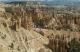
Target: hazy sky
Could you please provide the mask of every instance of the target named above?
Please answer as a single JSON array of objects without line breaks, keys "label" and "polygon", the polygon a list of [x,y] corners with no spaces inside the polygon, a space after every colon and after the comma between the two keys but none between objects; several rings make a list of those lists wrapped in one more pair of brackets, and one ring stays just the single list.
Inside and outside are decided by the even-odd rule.
[{"label": "hazy sky", "polygon": [[54,1],[52,0],[0,0],[1,1]]},{"label": "hazy sky", "polygon": [[[53,0],[0,0],[1,1],[55,1]],[[80,1],[80,0],[67,0],[66,1],[71,1]],[[60,0],[64,2],[65,0]]]}]

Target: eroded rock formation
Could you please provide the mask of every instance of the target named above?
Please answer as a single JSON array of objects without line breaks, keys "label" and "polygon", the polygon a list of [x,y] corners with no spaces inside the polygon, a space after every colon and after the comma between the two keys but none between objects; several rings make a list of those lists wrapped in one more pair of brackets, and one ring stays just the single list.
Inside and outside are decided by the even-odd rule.
[{"label": "eroded rock formation", "polygon": [[80,30],[80,22],[79,22],[80,20],[79,13],[76,14],[75,12],[69,11],[67,9],[63,9],[61,10],[57,8],[51,7],[52,8],[46,7],[29,7],[17,6],[19,7],[15,6],[12,6],[8,7],[4,7],[5,10],[2,12],[0,12],[0,43],[1,41],[0,46],[2,46],[2,48],[0,48],[2,51],[2,52],[6,52],[4,51],[3,50],[4,48],[6,51],[6,48],[8,52],[10,51],[11,52],[60,52],[58,51],[63,52],[67,52],[67,51],[68,45],[67,47],[68,42],[70,42],[73,38],[77,38],[78,42],[80,38],[79,32]]}]

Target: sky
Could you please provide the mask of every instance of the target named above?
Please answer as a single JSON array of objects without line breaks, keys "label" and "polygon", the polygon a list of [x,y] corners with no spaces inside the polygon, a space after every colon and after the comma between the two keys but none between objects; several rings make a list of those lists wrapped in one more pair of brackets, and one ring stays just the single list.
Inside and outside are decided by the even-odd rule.
[{"label": "sky", "polygon": [[52,0],[0,0],[1,1],[54,1]]},{"label": "sky", "polygon": [[[0,0],[1,1],[55,1],[53,0]],[[80,1],[80,0],[67,0],[68,1]],[[65,0],[61,0],[61,1],[65,1]]]}]

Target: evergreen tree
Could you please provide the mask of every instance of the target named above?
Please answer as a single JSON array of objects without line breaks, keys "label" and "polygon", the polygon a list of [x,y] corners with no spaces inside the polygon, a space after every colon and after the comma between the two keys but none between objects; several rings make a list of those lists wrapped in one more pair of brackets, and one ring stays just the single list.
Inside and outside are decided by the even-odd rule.
[{"label": "evergreen tree", "polygon": [[80,44],[75,38],[71,40],[72,41],[68,43],[69,45],[69,47],[68,52],[80,52]]}]

